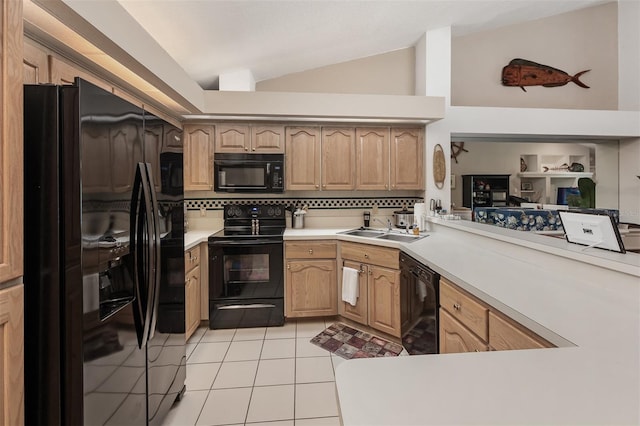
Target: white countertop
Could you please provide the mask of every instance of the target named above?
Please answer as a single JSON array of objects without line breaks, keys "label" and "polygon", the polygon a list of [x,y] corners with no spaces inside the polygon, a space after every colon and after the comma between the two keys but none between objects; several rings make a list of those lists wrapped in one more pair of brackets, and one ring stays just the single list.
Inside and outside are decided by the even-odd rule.
[{"label": "white countertop", "polygon": [[[576,251],[565,241],[523,233],[515,235],[506,230],[494,230],[461,221],[435,221],[429,237],[407,244],[339,234],[343,229],[286,229],[284,240],[335,239],[397,247],[558,346],[552,349],[361,359],[344,362],[336,370],[336,384],[344,425],[541,424],[640,424],[640,260],[639,254],[619,255],[598,250],[592,253]],[[214,230],[196,234],[188,233],[185,243],[204,241]]]},{"label": "white countertop", "polygon": [[188,231],[185,235],[185,250],[188,250],[201,243],[208,241],[208,237],[213,234],[219,231],[219,229],[214,229],[210,230],[196,230]]},{"label": "white countertop", "polygon": [[[491,241],[481,235],[464,233],[459,226],[445,228],[437,226],[431,237],[404,246],[403,250],[508,315],[561,347],[553,349],[401,357],[351,360],[340,365],[336,372],[336,382],[344,425],[541,424],[638,424],[640,420],[640,292],[639,267],[623,273],[551,254],[537,253],[524,246]],[[638,254],[628,254],[632,266]]]}]

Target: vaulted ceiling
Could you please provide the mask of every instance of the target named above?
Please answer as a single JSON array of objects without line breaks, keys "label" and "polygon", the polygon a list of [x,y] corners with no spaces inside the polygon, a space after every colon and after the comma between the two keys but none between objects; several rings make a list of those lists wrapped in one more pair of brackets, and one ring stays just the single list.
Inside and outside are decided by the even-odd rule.
[{"label": "vaulted ceiling", "polygon": [[[541,18],[608,2],[600,0],[362,0],[225,0],[62,0],[70,7],[128,51],[126,44],[152,45],[183,69],[187,76],[204,89],[216,89],[220,74],[249,69],[256,82],[314,68],[410,47],[428,30],[449,26],[455,36]],[[118,7],[128,19],[114,19],[108,11]]]}]

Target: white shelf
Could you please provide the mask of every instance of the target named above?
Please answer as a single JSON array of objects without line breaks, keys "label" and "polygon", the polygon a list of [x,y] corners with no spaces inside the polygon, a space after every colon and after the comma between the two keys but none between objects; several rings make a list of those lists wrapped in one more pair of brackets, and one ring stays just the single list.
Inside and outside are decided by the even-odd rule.
[{"label": "white shelf", "polygon": [[594,173],[586,172],[522,172],[517,175],[522,178],[577,178],[592,178]]}]

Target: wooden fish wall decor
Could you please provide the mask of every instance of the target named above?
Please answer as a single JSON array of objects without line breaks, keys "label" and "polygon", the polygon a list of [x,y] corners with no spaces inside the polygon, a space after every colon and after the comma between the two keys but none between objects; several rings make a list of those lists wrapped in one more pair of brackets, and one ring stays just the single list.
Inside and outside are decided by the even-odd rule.
[{"label": "wooden fish wall decor", "polygon": [[581,87],[586,88],[590,88],[580,81],[578,77],[591,70],[584,70],[572,76],[561,70],[545,65],[524,59],[516,58],[511,60],[507,66],[503,67],[502,72],[502,84],[505,86],[514,86],[519,87],[526,92],[525,86],[534,86],[539,85],[545,87],[556,87],[565,85],[570,82],[572,82]]}]

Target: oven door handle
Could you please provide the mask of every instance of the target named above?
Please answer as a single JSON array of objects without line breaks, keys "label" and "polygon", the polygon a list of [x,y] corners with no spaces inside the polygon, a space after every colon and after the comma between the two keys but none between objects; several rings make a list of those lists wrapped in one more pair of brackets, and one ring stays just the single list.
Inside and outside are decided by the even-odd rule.
[{"label": "oven door handle", "polygon": [[252,239],[250,240],[218,240],[210,242],[210,244],[218,246],[244,246],[251,245],[249,246],[262,245],[270,245],[281,244],[283,241],[263,240]]},{"label": "oven door handle", "polygon": [[231,305],[223,306],[216,309],[221,310],[226,310],[247,309],[257,309],[272,308],[276,308],[276,305],[272,304],[247,304],[243,305]]}]

